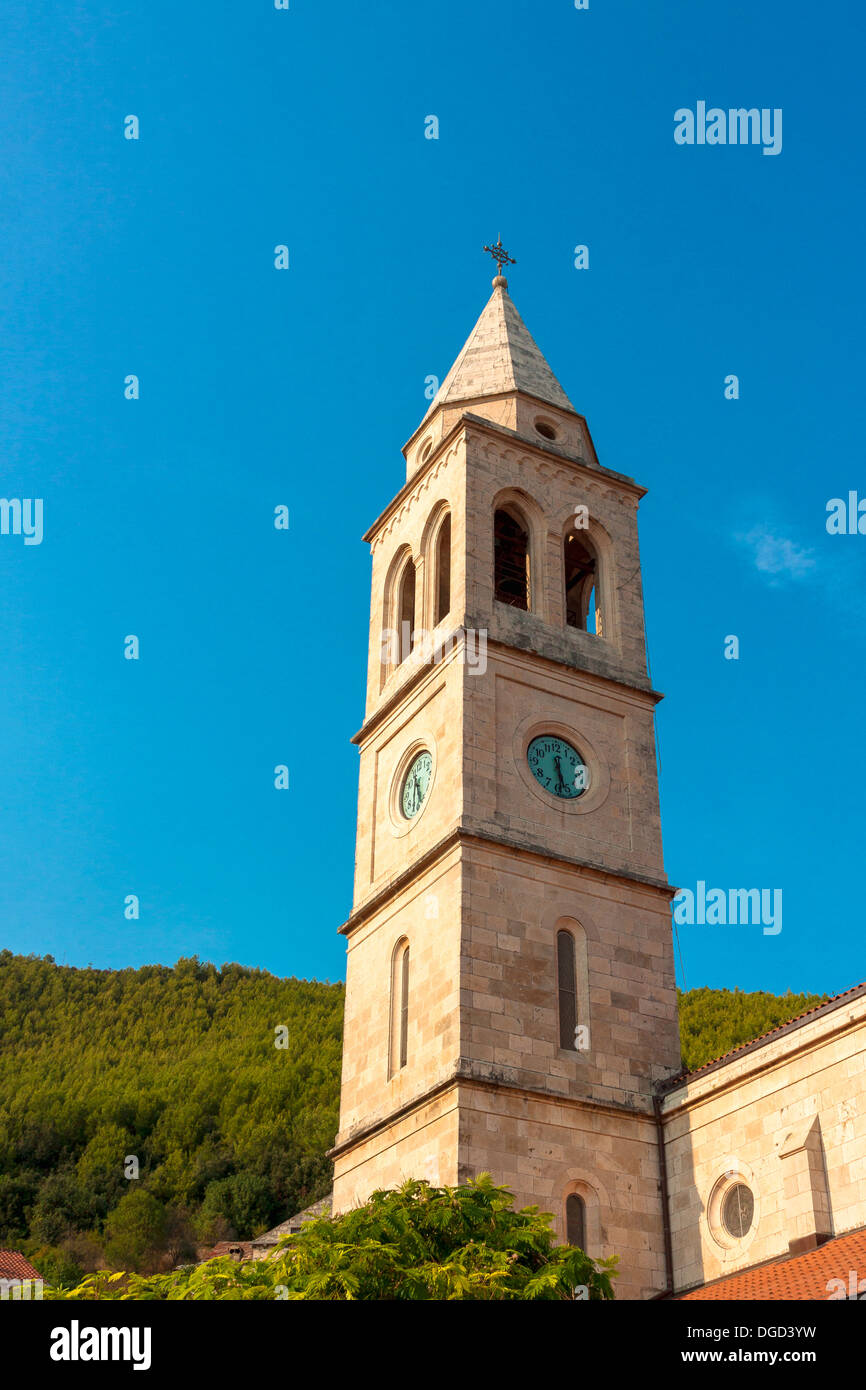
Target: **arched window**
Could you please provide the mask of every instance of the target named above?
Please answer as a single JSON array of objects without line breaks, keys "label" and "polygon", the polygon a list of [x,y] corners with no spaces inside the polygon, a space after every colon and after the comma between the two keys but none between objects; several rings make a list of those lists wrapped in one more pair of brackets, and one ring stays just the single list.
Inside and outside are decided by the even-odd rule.
[{"label": "arched window", "polygon": [[382,631],[380,647],[380,690],[384,688],[387,681],[412,650],[412,636],[414,629],[415,607],[416,570],[410,546],[404,544],[397,549],[388,566],[383,588]]},{"label": "arched window", "polygon": [[566,1240],[569,1245],[575,1246],[585,1252],[586,1246],[586,1208],[584,1200],[579,1194],[571,1193],[566,1200]]},{"label": "arched window", "polygon": [[404,937],[396,945],[392,959],[391,984],[391,1004],[389,1054],[389,1075],[393,1076],[398,1071],[406,1066],[408,1058],[408,1013],[409,991],[409,943]]},{"label": "arched window", "polygon": [[528,531],[515,511],[500,509],[494,514],[494,596],[496,600],[526,611],[530,608],[530,579],[529,540]]},{"label": "arched window", "polygon": [[572,531],[564,539],[565,592],[566,622],[570,626],[601,636],[602,632],[602,619],[598,588],[597,559],[580,531]]},{"label": "arched window", "polygon": [[408,1056],[408,1011],[409,989],[409,966],[410,954],[408,943],[401,955],[400,1019],[399,1032],[399,1063],[400,1069],[406,1065]]},{"label": "arched window", "polygon": [[440,526],[436,543],[436,565],[435,570],[436,586],[434,626],[444,619],[450,611],[451,603],[451,517],[449,512]]},{"label": "arched window", "polygon": [[559,1044],[562,1049],[577,1050],[576,1034],[578,1021],[577,1012],[577,987],[575,942],[572,933],[566,930],[559,930],[557,936],[558,1010],[559,1016]]},{"label": "arched window", "polygon": [[399,642],[400,662],[405,661],[413,649],[413,637],[415,625],[415,566],[410,556],[401,575],[397,607],[399,631]]}]

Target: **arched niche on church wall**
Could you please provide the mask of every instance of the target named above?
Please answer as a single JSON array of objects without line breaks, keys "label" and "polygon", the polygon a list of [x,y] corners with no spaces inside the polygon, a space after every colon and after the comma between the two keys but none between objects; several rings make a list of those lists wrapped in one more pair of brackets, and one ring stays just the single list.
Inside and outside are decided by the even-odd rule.
[{"label": "arched niche on church wall", "polygon": [[594,1259],[606,1258],[606,1233],[602,1221],[602,1207],[610,1211],[610,1199],[604,1187],[595,1175],[577,1168],[561,1190],[559,1208],[556,1214],[557,1233],[561,1242],[565,1244],[567,1233],[567,1219],[566,1214],[568,1197],[575,1194],[583,1199],[586,1240],[585,1253]]},{"label": "arched niche on church wall", "polygon": [[[614,545],[608,532],[593,514],[578,511],[578,506],[587,504],[576,504],[562,519],[559,531],[559,550],[558,567],[560,591],[562,595],[562,620],[568,631],[581,631],[600,638],[614,646],[618,646],[619,617],[616,601],[617,587]],[[578,598],[580,613],[578,622],[568,622],[569,594],[568,590],[569,568],[568,553],[570,545],[583,551],[593,564],[594,574],[583,580]],[[595,590],[594,606],[599,614],[594,633],[586,623],[586,607],[593,586]]]},{"label": "arched niche on church wall", "polygon": [[494,582],[495,594],[496,554],[495,519],[498,513],[504,513],[515,519],[526,532],[528,561],[528,598],[526,610],[534,616],[545,619],[548,611],[547,570],[545,550],[546,532],[544,512],[537,502],[523,489],[511,487],[500,490],[493,499],[491,508],[492,538],[490,561],[490,575]]},{"label": "arched niche on church wall", "polygon": [[[454,543],[454,523],[450,505],[447,499],[441,497],[432,507],[422,533],[421,550],[424,577],[423,606],[419,615],[420,623],[426,631],[431,632],[454,611],[455,604]],[[443,592],[443,581],[442,568],[445,561],[443,540],[446,529],[450,540],[447,558],[449,569],[447,585],[448,595],[447,607],[442,608]]]},{"label": "arched niche on church wall", "polygon": [[[558,1051],[592,1060],[592,1036],[587,941],[585,929],[577,919],[569,915],[559,915],[551,926],[554,952],[555,983],[558,994],[560,988],[558,942],[560,932],[568,934],[574,943],[573,963],[574,967],[576,1002],[576,1021],[578,1032],[574,1046],[564,1049],[561,1038],[557,1035]],[[557,999],[557,1023],[559,1023],[559,1003]]]},{"label": "arched niche on church wall", "polygon": [[416,621],[419,581],[423,576],[418,575],[410,547],[404,544],[399,546],[388,568],[383,588],[382,607],[382,624],[378,652],[380,666],[379,687],[381,692],[389,678],[409,654],[403,626],[404,619],[408,619],[408,607],[412,608],[410,631],[415,629]]}]

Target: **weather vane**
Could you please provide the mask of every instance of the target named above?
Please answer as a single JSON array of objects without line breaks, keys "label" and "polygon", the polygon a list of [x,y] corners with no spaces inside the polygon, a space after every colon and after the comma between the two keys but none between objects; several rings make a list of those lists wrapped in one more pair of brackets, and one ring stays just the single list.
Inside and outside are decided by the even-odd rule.
[{"label": "weather vane", "polygon": [[491,255],[497,263],[498,267],[498,275],[502,276],[503,270],[503,266],[510,264],[512,265],[516,264],[516,260],[509,255],[502,246],[501,235],[493,246],[484,246],[483,251]]}]

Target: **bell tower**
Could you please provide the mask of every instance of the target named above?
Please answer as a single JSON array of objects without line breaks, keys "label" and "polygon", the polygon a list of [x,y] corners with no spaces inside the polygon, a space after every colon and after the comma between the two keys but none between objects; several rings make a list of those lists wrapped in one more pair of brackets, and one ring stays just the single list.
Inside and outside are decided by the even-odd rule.
[{"label": "bell tower", "polygon": [[653,712],[658,699],[647,675],[637,510],[644,488],[599,462],[589,433],[525,326],[499,273],[488,302],[421,424],[405,446],[406,482],[366,535],[373,557],[366,713],[359,733],[360,773],[354,904],[345,926],[348,962],[340,1131],[334,1146],[336,1211],[411,1176],[452,1184],[485,1170],[513,1189],[518,1205],[534,1203],[553,1213],[558,1232],[595,1256],[620,1255],[619,1297],[645,1298],[664,1288],[664,1235],[653,1087],[680,1064],[668,883],[663,869]]}]

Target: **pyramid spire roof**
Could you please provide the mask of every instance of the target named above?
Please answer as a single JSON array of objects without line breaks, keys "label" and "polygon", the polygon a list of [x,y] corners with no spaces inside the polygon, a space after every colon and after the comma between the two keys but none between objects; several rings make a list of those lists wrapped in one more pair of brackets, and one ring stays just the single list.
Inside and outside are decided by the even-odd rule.
[{"label": "pyramid spire roof", "polygon": [[493,280],[493,292],[462,349],[441,386],[428,411],[428,417],[437,406],[517,391],[525,393],[551,405],[574,412],[574,408],[553,373],[526,326],[509,294],[506,277],[499,275]]}]

